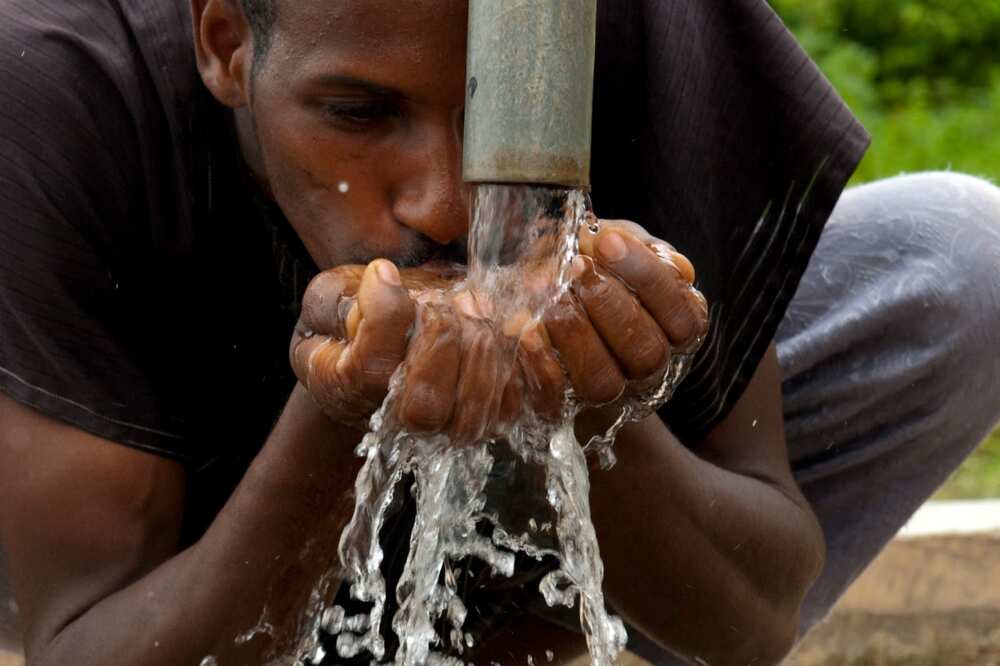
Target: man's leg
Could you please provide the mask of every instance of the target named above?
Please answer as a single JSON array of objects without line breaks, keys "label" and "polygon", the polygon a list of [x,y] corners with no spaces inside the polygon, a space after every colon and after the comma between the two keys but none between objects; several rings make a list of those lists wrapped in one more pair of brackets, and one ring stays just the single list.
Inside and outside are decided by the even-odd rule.
[{"label": "man's leg", "polygon": [[822,619],[848,586],[920,506],[1000,420],[1000,190],[980,180],[947,172],[898,177],[847,191],[839,204],[778,333],[778,352],[784,375],[783,387],[786,428],[791,461],[798,480],[823,525],[828,547],[827,567],[809,595],[802,617],[803,632]]}]

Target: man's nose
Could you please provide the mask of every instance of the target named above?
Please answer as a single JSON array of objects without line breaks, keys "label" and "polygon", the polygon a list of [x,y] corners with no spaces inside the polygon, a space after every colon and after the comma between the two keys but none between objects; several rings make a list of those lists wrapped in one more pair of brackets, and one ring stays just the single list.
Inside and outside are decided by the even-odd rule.
[{"label": "man's nose", "polygon": [[462,179],[462,149],[460,128],[439,126],[429,130],[412,145],[399,166],[402,178],[393,203],[393,212],[398,222],[419,232],[444,246],[467,234],[469,221],[468,189]]}]

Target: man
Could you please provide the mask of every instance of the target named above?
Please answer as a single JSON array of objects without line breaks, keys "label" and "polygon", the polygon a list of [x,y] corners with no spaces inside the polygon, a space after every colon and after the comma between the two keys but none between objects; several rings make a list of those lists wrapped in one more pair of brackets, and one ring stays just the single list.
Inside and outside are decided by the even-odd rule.
[{"label": "man", "polygon": [[[302,608],[350,512],[359,418],[369,414],[404,353],[423,360],[421,382],[404,417],[416,428],[453,428],[467,345],[448,345],[449,325],[407,336],[420,312],[402,284],[430,259],[459,257],[468,215],[460,174],[466,6],[460,1],[185,0],[90,3],[13,0],[3,7],[4,151],[0,346],[0,474],[5,492],[0,521],[30,664],[118,664],[257,663],[286,652]],[[573,309],[522,345],[538,368],[557,351],[567,372],[553,377],[602,402],[649,375],[702,332],[704,311],[686,287],[695,276],[679,253],[664,263],[648,247],[663,237],[689,256],[712,309],[709,334],[687,382],[661,414],[627,428],[618,440],[619,466],[593,479],[593,513],[606,565],[606,597],[633,629],[635,650],[664,661],[668,652],[710,664],[776,663],[791,648],[800,624],[810,627],[908,515],[996,420],[995,358],[960,364],[962,352],[996,338],[995,266],[1000,195],[987,184],[960,177],[929,176],[865,188],[845,198],[804,279],[805,267],[836,200],[868,139],[762,1],[602,4],[595,108],[594,197],[598,213],[641,223],[609,222],[579,268]],[[504,626],[483,636],[475,661],[519,661],[552,648],[562,660],[583,651],[581,640],[542,609],[520,614],[509,606]],[[357,293],[361,325],[349,336],[336,302]],[[627,309],[642,335],[620,340],[609,323]],[[582,434],[599,429],[607,414],[592,409],[577,425]],[[617,275],[606,291],[587,289],[591,270]]]}]

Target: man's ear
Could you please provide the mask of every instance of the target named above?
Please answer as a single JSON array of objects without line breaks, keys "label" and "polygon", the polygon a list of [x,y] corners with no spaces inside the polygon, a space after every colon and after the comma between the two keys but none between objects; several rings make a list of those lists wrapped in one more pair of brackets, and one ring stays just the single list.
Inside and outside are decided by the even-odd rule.
[{"label": "man's ear", "polygon": [[232,108],[241,108],[249,102],[249,90],[253,50],[253,34],[242,10],[235,0],[191,0],[192,9],[194,42],[198,67],[204,83],[219,102]]}]

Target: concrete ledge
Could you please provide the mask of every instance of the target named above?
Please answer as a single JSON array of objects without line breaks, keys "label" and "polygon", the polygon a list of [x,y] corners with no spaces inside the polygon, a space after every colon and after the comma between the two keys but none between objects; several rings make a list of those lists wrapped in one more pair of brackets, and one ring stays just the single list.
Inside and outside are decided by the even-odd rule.
[{"label": "concrete ledge", "polygon": [[1000,609],[980,609],[903,613],[874,613],[858,611],[837,612],[810,636],[786,662],[786,666],[1000,666]]},{"label": "concrete ledge", "polygon": [[817,627],[786,662],[787,666],[1000,666],[1000,501],[930,503],[921,510],[845,594],[827,621]]},{"label": "concrete ledge", "polygon": [[912,517],[899,533],[899,538],[912,538],[947,535],[1000,533],[1000,499],[928,502]]}]

